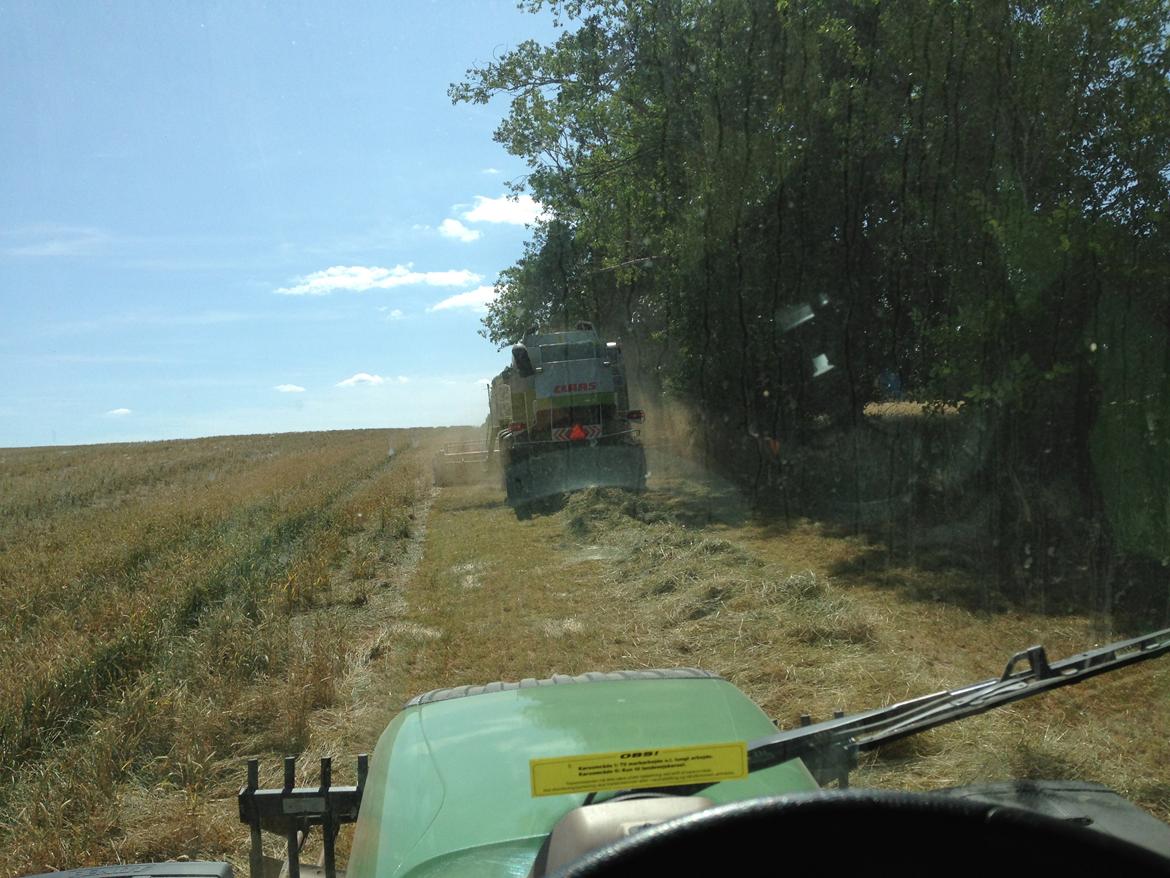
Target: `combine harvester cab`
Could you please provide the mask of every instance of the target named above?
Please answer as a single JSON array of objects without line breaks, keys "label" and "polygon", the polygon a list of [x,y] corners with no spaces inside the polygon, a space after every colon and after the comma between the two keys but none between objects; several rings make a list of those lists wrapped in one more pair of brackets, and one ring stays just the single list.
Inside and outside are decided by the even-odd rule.
[{"label": "combine harvester cab", "polygon": [[574,330],[550,332],[529,331],[512,349],[512,363],[493,380],[490,394],[491,422],[498,432],[490,442],[499,450],[508,502],[515,505],[593,486],[615,486],[637,491],[645,488],[646,461],[639,434],[644,412],[631,409],[619,342],[604,343],[591,324],[582,322]]}]

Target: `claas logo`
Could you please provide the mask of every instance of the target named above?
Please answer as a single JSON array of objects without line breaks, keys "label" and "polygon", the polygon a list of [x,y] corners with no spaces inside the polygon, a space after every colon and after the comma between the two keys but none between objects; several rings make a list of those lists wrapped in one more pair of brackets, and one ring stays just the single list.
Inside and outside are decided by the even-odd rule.
[{"label": "claas logo", "polygon": [[554,394],[578,392],[585,392],[597,390],[598,382],[589,382],[587,383],[577,383],[557,385],[554,388]]}]

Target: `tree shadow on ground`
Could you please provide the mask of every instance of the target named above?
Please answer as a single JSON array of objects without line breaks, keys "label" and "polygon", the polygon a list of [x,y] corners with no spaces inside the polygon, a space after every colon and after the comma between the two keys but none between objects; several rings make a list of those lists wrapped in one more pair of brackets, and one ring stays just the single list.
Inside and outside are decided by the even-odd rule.
[{"label": "tree shadow on ground", "polygon": [[740,486],[707,468],[669,453],[655,449],[648,452],[649,477],[647,483],[647,497],[675,521],[686,527],[708,527],[713,525],[731,527],[741,527],[753,517],[751,502],[747,494]]},{"label": "tree shadow on ground", "polygon": [[1145,631],[1170,623],[1170,571],[1148,559],[1119,556],[1110,537],[1110,524],[1085,490],[1083,475],[997,455],[995,417],[977,410],[965,415],[866,416],[858,426],[816,434],[801,445],[790,444],[778,459],[746,458],[747,470],[756,473],[754,516],[761,535],[782,538],[798,521],[810,522],[828,539],[852,540],[853,548],[824,563],[841,584],[890,589],[911,600],[950,605],[978,613],[1028,612],[1051,616],[1078,614],[1100,618],[1117,631]]},{"label": "tree shadow on ground", "polygon": [[901,510],[887,517],[867,520],[848,509],[814,505],[788,516],[774,509],[756,509],[757,526],[764,537],[782,538],[800,521],[813,524],[825,538],[853,541],[852,550],[828,565],[830,575],[842,586],[883,588],[911,601],[952,606],[983,615],[1024,612],[1050,616],[1083,615],[1106,619],[1113,630],[1134,635],[1170,624],[1170,577],[1161,565],[1140,559],[1111,557],[1078,540],[1082,530],[1073,526],[1046,548],[1034,548],[1025,541],[1005,550],[995,536],[995,527],[987,520],[985,504],[973,496],[968,504],[949,518],[936,515],[918,520]]},{"label": "tree shadow on ground", "polygon": [[[830,568],[830,574],[838,583],[848,586],[867,586],[890,590],[909,600],[954,606],[976,613],[988,614],[1001,613],[1023,608],[999,587],[993,571],[980,569],[965,563],[955,564],[949,552],[923,552],[912,558],[894,551],[872,535],[865,535],[869,544],[859,550],[850,558],[835,562]],[[826,529],[829,533],[843,534],[847,529],[829,523]]]}]

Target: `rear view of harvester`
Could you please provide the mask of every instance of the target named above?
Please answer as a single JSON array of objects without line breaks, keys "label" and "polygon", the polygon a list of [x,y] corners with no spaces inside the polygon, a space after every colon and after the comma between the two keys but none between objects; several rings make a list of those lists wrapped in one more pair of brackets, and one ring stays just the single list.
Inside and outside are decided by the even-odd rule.
[{"label": "rear view of harvester", "polygon": [[593,325],[583,322],[569,331],[529,332],[512,349],[512,363],[493,379],[490,391],[489,448],[499,457],[509,504],[518,505],[556,494],[596,486],[609,486],[641,491],[646,481],[645,453],[638,434],[644,413],[631,409],[619,342],[603,343]]}]

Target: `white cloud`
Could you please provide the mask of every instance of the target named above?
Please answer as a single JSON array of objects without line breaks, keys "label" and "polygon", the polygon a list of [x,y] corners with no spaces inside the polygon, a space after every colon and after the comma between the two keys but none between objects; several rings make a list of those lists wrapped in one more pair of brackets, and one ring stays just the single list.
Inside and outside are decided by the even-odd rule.
[{"label": "white cloud", "polygon": [[477,230],[473,230],[468,228],[457,219],[447,218],[440,223],[438,230],[441,235],[445,237],[456,239],[467,244],[480,238],[482,233]]},{"label": "white cloud", "polygon": [[110,410],[105,413],[108,416],[119,417],[129,415],[133,412],[130,408],[117,408]]},{"label": "white cloud", "polygon": [[404,312],[398,308],[392,308],[389,306],[379,306],[377,310],[381,313],[386,314],[385,319],[389,321],[399,320],[404,318]]},{"label": "white cloud", "polygon": [[493,286],[481,286],[469,291],[451,296],[428,308],[428,312],[466,308],[470,308],[480,312],[486,312],[488,304],[496,298],[497,293]]},{"label": "white cloud", "polygon": [[409,383],[410,379],[406,376],[399,375],[396,378],[397,383],[401,384],[405,384]]},{"label": "white cloud", "polygon": [[492,379],[484,378],[479,378],[472,383],[476,386],[481,387],[485,385],[490,385]]},{"label": "white cloud", "polygon": [[400,264],[390,268],[371,266],[334,266],[299,278],[291,286],[275,289],[276,293],[287,295],[326,295],[339,290],[360,291],[415,285],[442,286],[456,287],[468,285],[480,281],[482,276],[467,270],[420,272],[413,270],[412,264]]},{"label": "white cloud", "polygon": [[527,225],[539,220],[548,219],[545,209],[529,195],[521,195],[513,198],[506,195],[495,198],[476,195],[473,207],[463,213],[463,219],[472,222],[500,223],[516,225]]},{"label": "white cloud", "polygon": [[306,390],[304,387],[294,384],[282,384],[276,385],[273,389],[282,393],[302,393]]},{"label": "white cloud", "polygon": [[493,175],[497,175],[501,173],[499,169],[493,167],[483,168],[482,173],[484,174]]},{"label": "white cloud", "polygon": [[381,376],[374,374],[359,372],[348,378],[338,382],[336,386],[341,387],[351,387],[361,385],[380,385],[384,383],[386,379]]}]

